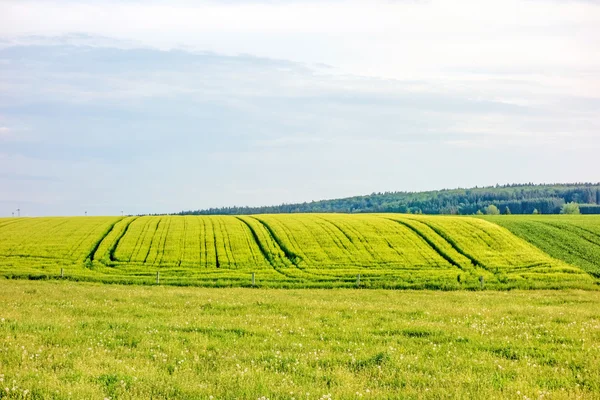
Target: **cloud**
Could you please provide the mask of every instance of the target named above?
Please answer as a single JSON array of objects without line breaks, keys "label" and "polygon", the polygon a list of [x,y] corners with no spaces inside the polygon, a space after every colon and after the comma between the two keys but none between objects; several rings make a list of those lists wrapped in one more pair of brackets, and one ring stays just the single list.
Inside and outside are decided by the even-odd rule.
[{"label": "cloud", "polygon": [[[597,95],[579,95],[549,87],[517,71],[491,70],[478,74],[456,70],[456,79],[444,86],[434,79],[391,79],[353,74],[339,69],[275,58],[177,49],[160,49],[97,39],[88,35],[23,38],[0,47],[0,126],[9,128],[14,138],[2,141],[3,201],[42,201],[30,207],[37,213],[72,213],[75,208],[105,214],[159,212],[233,204],[256,205],[300,201],[389,190],[417,190],[523,180],[518,156],[538,161],[525,180],[593,180],[577,174],[591,170],[600,145]],[[569,176],[555,161],[559,154],[563,162],[581,166]],[[513,84],[501,80],[515,77]]]}]

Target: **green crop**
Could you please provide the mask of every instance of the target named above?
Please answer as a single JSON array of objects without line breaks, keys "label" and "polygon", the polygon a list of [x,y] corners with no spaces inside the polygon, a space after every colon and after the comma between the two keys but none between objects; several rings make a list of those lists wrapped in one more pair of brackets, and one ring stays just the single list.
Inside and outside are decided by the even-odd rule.
[{"label": "green crop", "polygon": [[553,257],[580,268],[594,276],[600,278],[600,216],[592,215],[534,215],[530,216],[492,217],[486,217],[488,220],[504,227],[520,238],[524,239],[541,249]]},{"label": "green crop", "polygon": [[494,223],[481,219],[465,217],[422,216],[397,214],[280,214],[247,216],[170,216],[71,218],[30,218],[0,219],[0,275],[40,279],[64,275],[64,279],[147,284],[156,283],[207,286],[251,286],[254,273],[254,285],[261,287],[323,287],[420,288],[443,289],[596,287],[592,274],[599,269],[596,248],[600,243],[600,218],[580,217],[578,226],[573,226],[561,219],[544,222],[545,231],[539,235],[550,237],[556,232],[572,235],[573,247],[585,262],[562,256],[535,241],[541,219],[519,219],[515,216],[500,216]]}]

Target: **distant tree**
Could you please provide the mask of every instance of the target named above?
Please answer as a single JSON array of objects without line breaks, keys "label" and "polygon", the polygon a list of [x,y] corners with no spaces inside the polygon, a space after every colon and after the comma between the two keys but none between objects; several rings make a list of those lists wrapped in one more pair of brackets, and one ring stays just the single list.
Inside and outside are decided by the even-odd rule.
[{"label": "distant tree", "polygon": [[500,213],[499,208],[492,204],[485,208],[485,214],[490,215],[499,215]]},{"label": "distant tree", "polygon": [[578,204],[574,202],[570,202],[565,204],[561,207],[560,213],[563,214],[580,214],[580,209]]},{"label": "distant tree", "polygon": [[540,214],[540,213],[537,208],[535,209],[534,209],[532,214],[536,215]]},{"label": "distant tree", "polygon": [[574,202],[579,203],[581,214],[589,212],[582,204],[586,203],[600,205],[600,183],[555,184],[551,185],[517,184],[463,189],[452,189],[424,192],[375,192],[369,195],[292,204],[283,204],[272,206],[248,207],[228,207],[199,210],[181,211],[180,215],[234,215],[253,214],[327,212],[362,213],[372,212],[383,213],[407,212],[429,214],[456,214],[473,215],[480,209],[483,213],[487,204],[495,204],[502,212],[508,206],[512,214],[529,214],[535,209],[544,214],[558,214],[565,203]]},{"label": "distant tree", "polygon": [[509,215],[512,214],[510,208],[507,206],[506,205],[504,212],[505,215]]},{"label": "distant tree", "polygon": [[477,210],[476,215],[483,215],[483,214],[481,210]]}]

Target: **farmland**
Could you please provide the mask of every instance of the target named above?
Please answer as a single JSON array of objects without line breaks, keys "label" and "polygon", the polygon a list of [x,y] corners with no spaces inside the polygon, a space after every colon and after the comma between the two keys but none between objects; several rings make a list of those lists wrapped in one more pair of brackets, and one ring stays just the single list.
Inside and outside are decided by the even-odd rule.
[{"label": "farmland", "polygon": [[555,258],[560,259],[570,264],[578,266],[594,276],[600,278],[600,216],[583,215],[575,216],[555,215],[557,216],[515,216],[510,218],[496,217],[485,217],[489,220],[506,228],[519,237],[523,238]]},{"label": "farmland", "polygon": [[[93,281],[148,284],[155,283],[158,272],[160,284],[226,287],[233,286],[251,286],[253,273],[257,287],[336,287],[466,289],[487,288],[595,288],[597,283],[600,219],[593,217],[530,217],[504,216],[494,219],[410,215],[406,214],[292,214],[286,215],[222,216],[71,217],[0,219],[0,274],[7,277],[41,279],[63,275],[63,279]],[[571,235],[577,255],[557,250],[556,242],[565,239],[552,236],[556,231]]]},{"label": "farmland", "polygon": [[[483,218],[397,214],[300,214],[296,215],[12,218],[0,220],[0,399],[96,399],[196,398],[203,399],[260,399],[471,398],[556,399],[600,397],[600,299],[597,250],[600,218],[577,216],[503,216]],[[433,290],[384,290],[380,289],[437,289]]]},{"label": "farmland", "polygon": [[333,399],[404,398],[481,398],[536,399],[599,398],[600,386],[600,292],[570,290],[453,292],[368,290],[201,288],[104,285],[94,283],[18,281],[0,280],[0,398],[89,399],[155,399],[180,398],[217,399],[323,399],[326,394]]}]

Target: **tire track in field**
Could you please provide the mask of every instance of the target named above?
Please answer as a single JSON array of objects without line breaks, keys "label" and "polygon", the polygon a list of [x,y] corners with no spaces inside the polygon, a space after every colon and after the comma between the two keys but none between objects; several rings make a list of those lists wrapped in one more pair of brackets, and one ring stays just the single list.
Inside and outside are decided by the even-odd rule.
[{"label": "tire track in field", "polygon": [[[256,243],[256,238],[253,237],[252,232],[250,232],[250,237],[245,231],[246,235],[245,236],[248,247],[250,249],[254,263],[256,266],[260,266],[260,261],[256,254],[254,247],[253,245],[252,247],[251,237]],[[244,226],[247,227],[247,225],[243,223]],[[264,253],[263,255],[261,251],[261,256],[262,254],[264,258]],[[236,217],[236,219],[238,219],[239,220],[240,219]],[[260,248],[259,246],[259,250],[260,252]]]},{"label": "tire track in field", "polygon": [[[160,238],[159,241],[159,248],[157,251],[157,256],[156,256],[153,264],[156,265],[160,266],[164,257],[165,249],[168,236],[172,223],[174,217],[168,217],[168,225],[166,225],[166,229],[164,229],[164,233],[162,233]],[[160,250],[160,257],[159,259],[159,255],[158,250]],[[161,243],[162,240],[162,245]]]},{"label": "tire track in field", "polygon": [[[329,251],[325,250],[320,240],[316,237],[314,233],[314,229],[310,229],[301,217],[299,220],[298,218],[293,218],[298,224],[302,224],[306,230],[307,234],[315,240],[321,250],[322,254],[328,259],[323,262],[327,263],[328,262],[332,264],[336,264],[331,256],[336,254],[333,254]],[[299,249],[301,246],[296,242]],[[288,233],[288,237],[293,236]],[[286,226],[282,223],[281,224],[282,226]],[[290,251],[290,254],[295,254]],[[314,259],[310,261],[314,261]],[[289,233],[289,228],[288,231]]]},{"label": "tire track in field", "polygon": [[[66,259],[68,258],[74,262],[78,259],[73,260],[73,256],[76,251],[86,239],[92,235],[97,226],[95,225],[81,235],[76,235],[79,233],[77,229],[69,236],[80,236],[76,243],[74,240],[73,242],[65,252],[64,257]],[[83,260],[87,260],[87,257],[84,257]]]},{"label": "tire track in field", "polygon": [[139,218],[137,217],[133,217],[126,225],[123,230],[111,246],[108,251],[110,261],[113,262],[117,261],[115,258],[115,253],[118,246],[122,238],[124,237],[128,230],[130,225],[136,220]]},{"label": "tire track in field", "polygon": [[215,255],[216,268],[218,269],[220,268],[220,264],[218,255],[218,251],[216,234],[215,227],[213,222],[210,218],[208,219],[211,223],[211,227],[213,235],[213,243]]},{"label": "tire track in field", "polygon": [[[564,227],[555,225],[544,221],[536,221],[533,223],[529,223],[530,225],[537,224],[544,225],[549,227],[553,230],[559,232],[558,237],[562,236],[564,230],[566,230],[570,234],[587,241],[597,247],[598,243],[594,242],[589,239],[579,235],[571,230]],[[597,259],[591,258],[586,254],[579,252],[572,247],[566,243],[563,245],[558,245],[561,249],[574,256],[581,258],[586,261],[594,265],[597,265]],[[579,267],[586,272],[595,276],[600,277],[600,274],[597,272],[591,272]],[[558,259],[558,258],[551,255],[544,251],[545,250],[539,249],[543,252],[553,258]],[[537,248],[540,249],[532,243],[528,241],[528,242]],[[592,232],[584,229],[584,231],[592,233]],[[528,239],[523,238],[524,241]],[[557,234],[554,231],[553,234]],[[574,264],[568,263],[572,265]]]},{"label": "tire track in field", "polygon": [[[408,262],[408,257],[397,249],[397,248],[393,246],[389,239],[387,238],[385,234],[380,234],[380,230],[378,226],[370,221],[365,221],[366,225],[370,226],[380,237],[382,239],[385,241],[389,248],[393,250],[400,258],[404,262]],[[382,262],[383,260],[377,256],[377,254],[368,241],[366,237],[363,235],[365,243],[369,245],[369,249],[367,249],[371,254],[374,260]]]},{"label": "tire track in field", "polygon": [[[343,237],[349,240],[351,244],[356,250],[356,254],[360,255],[360,251],[356,247],[356,246],[350,238],[345,232],[341,231],[337,226],[324,218],[317,216],[314,219],[315,223],[319,226],[331,237],[338,248],[339,249],[346,253],[346,257],[351,263],[356,264],[361,264],[356,258],[357,257],[353,257],[354,254],[343,241]],[[338,231],[342,232],[342,237],[335,233]]]},{"label": "tire track in field", "polygon": [[[318,217],[333,227],[340,232],[349,240],[356,251],[356,254],[362,259],[361,254],[368,253],[371,258],[370,262],[375,263],[374,266],[379,266],[386,263],[385,258],[381,258],[377,252],[373,248],[364,235],[362,235],[364,242],[360,239],[361,234],[359,230],[350,226],[347,227],[357,235],[358,242],[362,245],[362,249],[358,247],[351,236],[340,227],[337,223],[322,217]],[[368,221],[363,221],[367,226],[372,227],[379,237],[385,241],[391,249],[395,251],[400,256],[402,256],[390,243],[388,239],[384,235],[380,235],[377,226],[373,225]],[[364,265],[365,261],[358,260],[353,256],[353,252],[345,246],[344,247],[348,252],[348,257],[354,264],[359,266]]]},{"label": "tire track in field", "polygon": [[[475,233],[475,236],[485,243],[488,247],[493,248],[492,243],[493,245],[496,241],[496,240],[491,234],[481,227],[481,225],[469,219],[465,219],[464,222],[465,223],[469,226],[473,228],[474,228],[475,232],[479,231],[480,233],[479,234]],[[487,241],[483,235],[485,235],[488,239]],[[501,225],[495,224],[496,226],[500,226]]]},{"label": "tire track in field", "polygon": [[0,229],[2,229],[10,225],[14,224],[18,222],[21,222],[27,220],[24,218],[18,218],[18,217],[14,220],[6,221],[2,223],[0,223]]},{"label": "tire track in field", "polygon": [[[241,218],[236,216],[236,218],[242,222],[250,231],[253,238],[263,256],[275,271],[281,275],[289,279],[297,280],[298,278],[289,275],[283,272],[282,269],[277,266],[275,261],[271,253],[264,247],[257,234],[255,230],[248,222]],[[285,250],[280,246],[278,242],[264,223],[256,218],[248,217],[253,219],[257,221],[266,228],[274,242],[274,243],[278,245],[288,260],[294,265],[293,261],[287,257]]]},{"label": "tire track in field", "polygon": [[[348,229],[356,234],[357,240],[361,243],[364,248],[371,256],[373,260],[377,260],[381,261],[381,259],[377,256],[377,252],[375,250],[364,235],[357,229],[350,224],[343,222],[343,227]],[[344,229],[340,228],[342,231]],[[373,225],[368,224],[371,226]]]},{"label": "tire track in field", "polygon": [[[413,232],[424,241],[428,245],[439,255],[448,262],[452,265],[468,273],[468,271],[435,243],[416,227],[404,221],[387,218],[383,218],[397,223],[407,228]],[[447,240],[436,232],[440,237],[453,247]],[[430,225],[424,224],[428,226]]]},{"label": "tire track in field", "polygon": [[136,240],[136,242],[128,258],[128,262],[131,262],[131,259],[136,257],[135,256],[141,251],[140,247],[143,242],[143,237],[144,237],[149,225],[151,224],[152,219],[148,217],[146,224],[143,226],[141,231]]},{"label": "tire track in field", "polygon": [[95,254],[98,250],[101,244],[106,238],[113,230],[116,224],[123,220],[123,218],[119,218],[113,223],[109,226],[101,236],[93,245],[91,249],[88,253],[84,260],[87,260],[94,261],[95,257]]},{"label": "tire track in field", "polygon": [[443,239],[456,251],[460,254],[469,259],[474,266],[484,269],[493,274],[495,274],[495,272],[487,267],[485,264],[480,261],[463,250],[461,248],[448,234],[442,230],[436,227],[429,223],[425,222],[425,220],[413,219],[408,218],[406,219],[417,221],[422,223],[427,226],[431,229]]},{"label": "tire track in field", "polygon": [[237,269],[238,265],[235,258],[233,250],[231,246],[231,239],[224,223],[223,217],[219,217],[219,228],[223,239],[223,243],[225,251],[228,261],[229,265],[229,269]]},{"label": "tire track in field", "polygon": [[160,225],[162,221],[162,217],[161,217],[158,222],[152,236],[151,241],[148,247],[148,249],[144,258],[143,263],[144,264],[145,264],[148,258],[153,245],[156,234],[158,232]]},{"label": "tire track in field", "polygon": [[[292,233],[290,229],[284,224],[280,222],[279,222],[281,230],[282,230],[292,245],[295,243],[296,249],[297,249],[302,252],[303,256],[299,255],[300,254],[296,255],[301,259],[304,260],[304,259],[308,260],[310,259],[308,255],[302,250],[303,246],[299,243],[297,239]],[[284,242],[278,238],[282,244]]]},{"label": "tire track in field", "polygon": [[298,260],[302,261],[301,257],[290,250],[280,239],[275,233],[271,227],[264,221],[256,217],[249,217],[259,222],[267,231],[270,235],[274,241],[280,248],[283,252],[285,256],[292,264],[297,265]]},{"label": "tire track in field", "polygon": [[[336,223],[321,216],[318,215],[314,217],[323,221],[329,225],[330,225],[342,234],[349,241],[359,255],[362,251],[361,250],[354,241],[352,237],[346,232],[337,224]],[[350,254],[350,251],[344,244],[344,249],[346,249]],[[363,248],[369,252],[370,254],[370,252],[363,244]],[[341,244],[341,239],[340,242]]]},{"label": "tire track in field", "polygon": [[596,246],[600,246],[600,243],[592,240],[588,238],[577,233],[576,231],[582,231],[586,233],[595,237],[600,238],[600,234],[582,227],[576,225],[568,224],[564,224],[552,222],[544,221],[538,221],[545,225],[564,230],[576,235],[581,238]]},{"label": "tire track in field", "polygon": [[[202,235],[201,239],[204,241],[200,241],[200,264],[202,264],[202,256],[204,256],[204,264],[205,268],[208,268],[208,246],[207,241],[206,222],[205,218],[201,217],[200,217],[199,221],[201,221],[202,225]],[[202,248],[202,244],[204,245]]]},{"label": "tire track in field", "polygon": [[185,255],[186,241],[187,224],[187,220],[186,216],[182,216],[183,220],[183,232],[179,247],[181,252],[179,258],[178,267],[180,267],[182,263],[183,259]]},{"label": "tire track in field", "polygon": [[[289,250],[289,249],[274,232],[267,222],[260,219],[258,217],[248,216],[248,218],[252,218],[261,224],[267,231],[273,241],[280,249],[284,254],[285,258],[295,266],[297,270],[301,272],[309,277],[316,278],[327,278],[331,277],[333,281],[334,280],[341,277],[333,275],[328,276],[307,271],[305,268],[300,266],[300,263],[304,261],[302,257]],[[294,236],[290,237],[290,242],[293,237]]]},{"label": "tire track in field", "polygon": [[316,215],[315,218],[320,219],[326,222],[334,227],[348,239],[352,244],[356,246],[352,237],[350,236],[335,223],[334,222],[323,217],[319,215]]},{"label": "tire track in field", "polygon": [[[81,246],[89,237],[93,235],[97,227],[102,224],[102,222],[92,226],[85,234],[81,235],[81,238],[76,245],[71,246],[67,252],[70,258],[74,262],[78,261],[77,258],[73,259],[73,257],[77,251]],[[118,220],[109,226],[110,231],[117,223],[123,219],[121,216]],[[83,257],[83,260],[90,258],[90,253]],[[105,235],[99,239],[101,242],[106,235]]]}]

